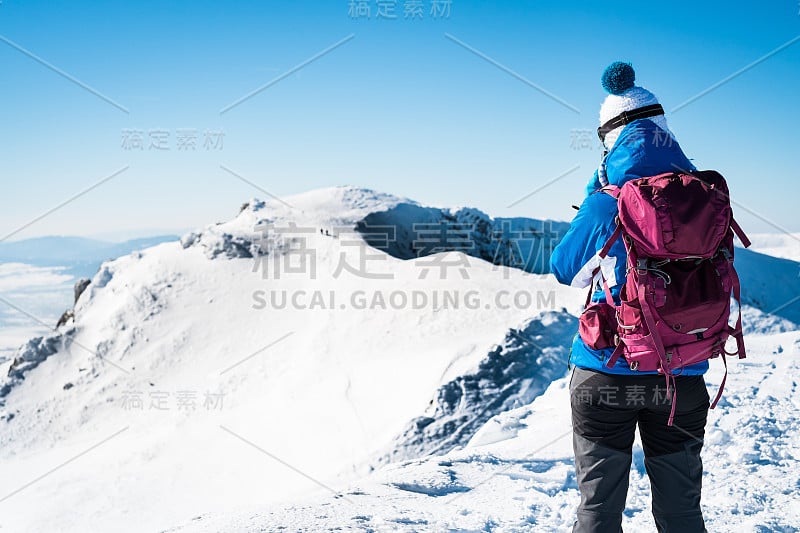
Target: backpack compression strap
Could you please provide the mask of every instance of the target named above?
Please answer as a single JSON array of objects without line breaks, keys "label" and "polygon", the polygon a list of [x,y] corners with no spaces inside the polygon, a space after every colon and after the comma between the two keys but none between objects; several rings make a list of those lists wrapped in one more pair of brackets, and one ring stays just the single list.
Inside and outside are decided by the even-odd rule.
[{"label": "backpack compression strap", "polygon": [[[735,355],[738,353],[739,359],[746,358],[746,351],[743,337],[741,309],[741,293],[739,277],[732,265],[730,270],[733,285],[732,289],[733,295],[738,307],[737,313],[738,315],[735,327],[728,326],[729,334],[735,339],[737,347],[737,352],[731,353],[727,352],[723,345],[721,354],[720,354],[725,368],[725,372],[720,384],[717,394],[710,406],[711,410],[715,408],[723,392],[728,373],[726,355]],[[739,227],[737,232],[738,225],[733,220],[732,224],[734,230],[745,245],[749,246],[750,242]]]},{"label": "backpack compression strap", "polygon": [[746,235],[736,220],[731,216],[731,228],[742,243],[745,248],[751,247],[751,242]]}]

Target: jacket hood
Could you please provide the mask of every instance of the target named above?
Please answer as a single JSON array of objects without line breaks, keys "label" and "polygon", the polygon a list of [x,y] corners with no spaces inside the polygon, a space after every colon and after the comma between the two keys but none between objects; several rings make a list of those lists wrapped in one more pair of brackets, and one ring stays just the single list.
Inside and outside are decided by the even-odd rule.
[{"label": "jacket hood", "polygon": [[661,174],[665,172],[683,170],[692,171],[697,170],[683,152],[680,146],[670,132],[660,127],[650,119],[642,119],[632,122],[624,127],[614,145],[605,158],[606,174],[609,183],[617,186],[621,186],[628,181],[643,177]]}]

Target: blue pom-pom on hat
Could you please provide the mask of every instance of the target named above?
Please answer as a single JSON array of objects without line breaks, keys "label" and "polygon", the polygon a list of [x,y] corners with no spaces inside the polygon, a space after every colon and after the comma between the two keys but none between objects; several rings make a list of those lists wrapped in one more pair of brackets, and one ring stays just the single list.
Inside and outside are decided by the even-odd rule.
[{"label": "blue pom-pom on hat", "polygon": [[609,93],[615,95],[620,95],[634,86],[635,74],[632,64],[619,61],[616,61],[608,66],[603,73],[601,79],[603,88]]}]

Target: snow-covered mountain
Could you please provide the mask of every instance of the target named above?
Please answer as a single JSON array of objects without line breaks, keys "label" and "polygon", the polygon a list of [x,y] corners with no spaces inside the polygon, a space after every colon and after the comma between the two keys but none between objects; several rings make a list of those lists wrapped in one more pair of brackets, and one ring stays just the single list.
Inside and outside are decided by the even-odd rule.
[{"label": "snow-covered mountain", "polygon": [[[0,446],[5,472],[0,485],[15,509],[39,510],[3,516],[0,525],[12,529],[77,529],[90,521],[99,529],[155,530],[208,510],[223,510],[235,504],[287,500],[309,491],[308,481],[277,462],[268,462],[248,441],[328,484],[366,473],[413,419],[423,416],[439,388],[475,369],[515,328],[526,330],[535,317],[548,312],[547,323],[575,322],[561,307],[575,308],[582,296],[558,287],[552,277],[494,265],[460,252],[437,253],[434,239],[425,242],[430,258],[406,260],[364,245],[356,226],[368,216],[414,202],[366,190],[346,187],[315,191],[278,201],[252,201],[232,220],[103,264],[74,306],[74,317],[54,334],[28,341],[3,368]],[[529,401],[541,388],[530,388],[530,379],[517,375],[511,389],[498,395],[494,409],[504,409],[513,396]],[[565,346],[546,340],[536,350],[546,367],[556,352],[564,370]],[[92,455],[16,492],[28,481],[89,448]],[[440,209],[442,223],[426,229],[436,238],[459,211]],[[431,438],[443,439],[460,429],[467,436],[478,428],[457,420],[450,432],[439,432]],[[470,209],[469,216],[494,224],[488,217]],[[536,368],[532,351],[523,364]],[[531,228],[537,221],[517,221]]]},{"label": "snow-covered mountain", "polygon": [[[73,317],[51,335],[28,340],[1,369],[0,388],[0,506],[1,526],[7,530],[154,531],[184,523],[203,530],[351,527],[428,529],[437,523],[469,524],[493,511],[492,489],[474,499],[477,476],[512,469],[514,477],[496,475],[538,493],[523,525],[569,522],[574,493],[566,439],[553,444],[557,461],[527,464],[517,453],[556,438],[568,420],[563,390],[568,348],[585,294],[557,283],[546,271],[550,251],[567,227],[563,222],[493,218],[477,210],[424,207],[410,200],[365,189],[338,186],[282,199],[250,200],[233,219],[103,264],[75,303]],[[739,252],[751,331],[764,339],[762,348],[737,368],[764,363],[761,374],[796,376],[796,367],[783,363],[796,355],[795,326],[800,305],[788,301],[800,291],[796,262]],[[364,485],[363,494],[389,497],[397,506],[386,523],[373,519],[387,509],[357,515],[325,499],[324,494]],[[406,505],[422,510],[442,496],[464,492],[464,519],[450,518],[448,508],[418,520]],[[782,296],[763,280],[765,268],[783,283]],[[496,525],[513,524],[504,507],[497,509]],[[790,467],[794,451],[782,443],[775,453],[785,453]],[[784,352],[766,363],[778,338]],[[299,498],[313,498],[310,507],[290,507]],[[539,501],[544,497],[564,503],[558,510]],[[748,396],[743,384],[731,385],[736,394]],[[549,416],[536,415],[541,405],[550,405]],[[794,428],[777,415],[789,435]],[[787,408],[779,396],[774,409]],[[754,436],[765,427],[754,423]],[[230,511],[250,508],[244,516]],[[467,503],[479,512],[466,513]]]}]

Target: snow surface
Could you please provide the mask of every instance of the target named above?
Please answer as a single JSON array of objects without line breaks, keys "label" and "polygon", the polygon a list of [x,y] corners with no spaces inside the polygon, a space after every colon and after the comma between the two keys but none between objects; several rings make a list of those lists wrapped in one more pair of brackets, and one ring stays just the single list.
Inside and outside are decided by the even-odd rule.
[{"label": "snow surface", "polygon": [[[252,200],[229,222],[211,225],[182,237],[103,264],[74,307],[75,318],[51,334],[28,340],[0,368],[0,526],[6,531],[315,531],[326,530],[387,531],[562,530],[571,523],[577,498],[572,462],[565,374],[568,344],[585,294],[534,272],[554,244],[546,233],[563,231],[564,224],[524,219],[492,219],[478,210],[426,208],[410,200],[365,189],[338,186],[278,200]],[[707,485],[704,502],[711,530],[796,530],[800,521],[790,505],[798,491],[796,399],[798,327],[800,283],[796,262],[740,251],[750,358],[732,364],[724,401],[712,415],[705,452]],[[379,250],[361,245],[375,236],[352,230],[366,219],[408,226],[422,213],[424,222],[475,223],[481,239],[498,228],[531,232],[533,245],[513,253],[495,255],[485,240],[475,249],[436,253],[420,259],[405,259],[401,251],[415,242],[397,234],[396,247]],[[631,530],[650,530],[647,484],[638,447],[626,521]],[[316,275],[274,272],[299,248],[313,250]],[[296,307],[261,306],[270,290],[304,296]],[[366,252],[372,256],[364,270],[390,279],[359,276],[338,267],[359,265]],[[423,306],[392,306],[393,295],[427,297]],[[300,230],[281,236],[269,231],[291,225]],[[517,294],[529,297],[528,305],[509,305]],[[716,364],[708,382],[719,383],[721,369]],[[780,292],[767,282],[765,272],[782,283]],[[539,257],[534,263],[517,262],[528,253]],[[452,264],[443,280],[436,265]],[[459,295],[449,304],[444,294]]]},{"label": "snow surface", "polygon": [[[570,420],[568,414],[568,377],[553,380],[546,393],[527,405],[494,416],[464,447],[442,456],[431,456],[389,465],[342,490],[338,496],[315,497],[291,505],[242,508],[234,512],[197,516],[191,523],[168,530],[182,533],[212,531],[449,531],[569,531],[579,499],[572,460]],[[800,526],[800,508],[796,505],[800,483],[800,423],[797,418],[800,341],[800,331],[786,334],[748,337],[751,353],[749,359],[732,363],[723,402],[710,413],[703,455],[705,471],[702,504],[708,531],[752,532],[757,531],[797,531]],[[622,527],[627,531],[654,531],[650,509],[650,494],[639,437],[634,445],[629,494]],[[707,377],[713,391],[721,376],[718,367]]]}]

